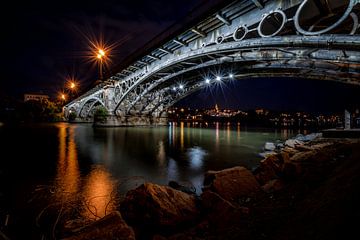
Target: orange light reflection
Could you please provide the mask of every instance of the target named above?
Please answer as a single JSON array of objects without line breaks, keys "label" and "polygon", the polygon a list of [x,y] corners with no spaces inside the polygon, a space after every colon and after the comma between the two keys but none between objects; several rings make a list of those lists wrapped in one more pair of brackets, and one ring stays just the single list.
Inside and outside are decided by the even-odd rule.
[{"label": "orange light reflection", "polygon": [[113,212],[118,204],[116,194],[116,187],[115,181],[112,180],[110,174],[101,166],[96,166],[91,172],[87,178],[85,182],[83,194],[84,202],[84,207],[81,215],[88,219],[95,220],[103,217],[111,212]]},{"label": "orange light reflection", "polygon": [[79,189],[80,173],[78,165],[77,153],[77,149],[74,137],[74,127],[69,127],[64,124],[60,125],[59,132],[59,156],[57,168],[57,172],[55,182],[56,192],[56,196],[59,200],[67,202],[72,202],[78,193]]}]

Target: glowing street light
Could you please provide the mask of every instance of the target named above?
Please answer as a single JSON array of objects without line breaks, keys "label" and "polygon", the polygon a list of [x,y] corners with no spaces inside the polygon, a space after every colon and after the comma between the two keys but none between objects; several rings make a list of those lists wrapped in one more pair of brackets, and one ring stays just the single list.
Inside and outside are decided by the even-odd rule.
[{"label": "glowing street light", "polygon": [[93,66],[97,68],[98,74],[98,79],[103,81],[104,74],[110,66],[112,62],[112,55],[117,47],[124,42],[128,40],[125,39],[131,38],[126,34],[125,37],[114,42],[109,41],[104,39],[104,35],[101,33],[97,34],[94,32],[86,32],[80,31],[86,41],[87,49],[84,53],[84,57],[86,57],[88,62],[93,63]]},{"label": "glowing street light", "polygon": [[70,82],[70,89],[74,90],[76,87],[76,86],[75,82]]},{"label": "glowing street light", "polygon": [[205,79],[205,81],[208,85],[210,83],[210,79],[206,78],[208,79]]},{"label": "glowing street light", "polygon": [[216,79],[217,81],[221,81],[221,77],[219,76],[217,76]]},{"label": "glowing street light", "polygon": [[60,96],[60,97],[64,102],[66,99],[66,95],[62,93]]},{"label": "glowing street light", "polygon": [[231,72],[229,75],[229,78],[233,78],[234,76]]},{"label": "glowing street light", "polygon": [[64,82],[64,87],[61,91],[60,89],[59,98],[63,99],[61,95],[64,94],[66,95],[64,96],[68,99],[75,97],[78,93],[78,90],[79,86],[78,82],[75,78],[74,76],[68,76],[65,83]]},{"label": "glowing street light", "polygon": [[102,57],[105,56],[105,51],[101,49],[98,50],[100,56]]},{"label": "glowing street light", "polygon": [[102,71],[103,60],[106,55],[105,50],[102,49],[98,49],[98,50],[96,54],[96,58],[99,59],[99,78],[101,79],[103,78],[102,73],[103,69]]},{"label": "glowing street light", "polygon": [[181,83],[179,86],[180,89],[183,89],[184,87]]}]

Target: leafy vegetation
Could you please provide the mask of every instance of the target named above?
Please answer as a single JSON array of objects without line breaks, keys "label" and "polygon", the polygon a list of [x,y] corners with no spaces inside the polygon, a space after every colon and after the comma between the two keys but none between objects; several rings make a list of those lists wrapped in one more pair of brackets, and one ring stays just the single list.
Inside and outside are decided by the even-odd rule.
[{"label": "leafy vegetation", "polygon": [[97,122],[104,122],[106,119],[108,115],[108,113],[107,109],[103,106],[99,106],[97,107],[96,108],[94,114],[94,120]]},{"label": "leafy vegetation", "polygon": [[19,122],[54,122],[63,120],[62,115],[62,105],[59,103],[51,101],[46,99],[39,101],[31,100],[24,102],[12,100],[6,101],[6,99],[0,99],[0,120],[2,121],[14,123]]},{"label": "leafy vegetation", "polygon": [[69,121],[74,121],[76,119],[77,115],[75,112],[70,112],[68,117]]}]

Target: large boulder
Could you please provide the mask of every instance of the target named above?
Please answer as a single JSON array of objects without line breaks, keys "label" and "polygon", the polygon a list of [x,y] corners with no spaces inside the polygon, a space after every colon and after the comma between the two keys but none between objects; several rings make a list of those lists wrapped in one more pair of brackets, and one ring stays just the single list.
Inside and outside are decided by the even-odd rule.
[{"label": "large boulder", "polygon": [[221,229],[228,228],[239,223],[241,219],[246,217],[249,213],[249,209],[245,207],[238,207],[234,205],[220,196],[220,195],[211,191],[204,191],[201,196],[201,205],[203,209],[206,214],[207,219],[211,228]]},{"label": "large boulder", "polygon": [[321,137],[323,135],[320,133],[313,133],[303,136],[305,137],[304,141],[312,141],[316,139],[317,138]]},{"label": "large boulder", "polygon": [[283,181],[280,179],[274,179],[269,181],[260,188],[262,188],[264,192],[269,193],[277,192],[283,189],[284,189],[285,185]]},{"label": "large boulder", "polygon": [[286,152],[282,152],[279,154],[278,155],[279,160],[283,163],[286,163],[291,161],[290,158],[290,154]]},{"label": "large boulder", "polygon": [[267,151],[274,151],[276,148],[275,144],[271,142],[266,142],[264,146],[264,150]]},{"label": "large boulder", "polygon": [[135,235],[133,229],[126,224],[119,212],[113,212],[97,221],[90,224],[79,229],[75,232],[73,236],[63,239],[66,240],[90,240],[107,239],[130,240],[135,240]]},{"label": "large boulder", "polygon": [[162,186],[150,183],[145,183],[135,189],[128,192],[124,200],[120,205],[121,211],[124,217],[130,224],[135,225],[141,228],[147,228],[151,227],[160,228],[165,228],[170,229],[189,224],[198,217],[198,211],[196,205],[196,198],[193,196],[166,186]]},{"label": "large boulder", "polygon": [[260,190],[259,184],[252,173],[244,167],[235,167],[219,171],[209,171],[205,174],[204,183],[204,190],[210,190],[218,194],[223,198],[229,201],[236,201],[240,198],[254,195],[254,194]]},{"label": "large boulder", "polygon": [[283,164],[282,171],[282,175],[283,179],[287,181],[292,180],[294,180],[298,178],[301,174],[302,169],[301,164],[297,163],[287,162]]},{"label": "large boulder", "polygon": [[[261,161],[259,166],[255,171],[254,173],[256,178],[261,185],[262,185],[269,181],[273,179],[279,178],[279,174],[280,175],[283,162],[284,161],[282,155],[278,154],[280,155],[272,155],[268,157]],[[285,152],[283,157],[287,156]]]},{"label": "large boulder", "polygon": [[301,147],[301,151],[298,152],[290,157],[289,161],[285,162],[282,168],[283,177],[287,179],[292,179],[297,178],[300,176],[311,179],[315,179],[320,172],[326,169],[324,168],[330,164],[331,164],[331,160],[336,154],[333,145],[326,143],[319,143],[321,144],[310,145],[305,147],[305,146]]},{"label": "large boulder", "polygon": [[196,188],[191,184],[190,186],[189,184],[185,185],[179,184],[178,182],[174,181],[169,181],[168,186],[174,189],[181,191],[185,193],[192,194],[196,195]]},{"label": "large boulder", "polygon": [[304,143],[305,142],[295,139],[289,139],[285,141],[284,145],[291,148],[294,148],[298,145],[303,145]]},{"label": "large boulder", "polygon": [[300,151],[294,148],[288,147],[286,147],[282,149],[282,152],[284,152],[288,154],[289,154],[290,157],[298,153]]},{"label": "large boulder", "polygon": [[[248,219],[249,213],[249,209],[246,207],[240,207],[236,206],[223,198],[218,194],[211,191],[206,191],[201,194],[200,201],[200,205],[202,212],[202,217],[200,222],[195,226],[168,236],[156,235],[151,240],[178,240],[211,239],[228,239],[227,237],[223,237],[223,233],[224,231],[228,232],[239,226],[244,226],[248,225],[245,223]],[[220,238],[216,238],[215,236],[221,236]]]},{"label": "large boulder", "polygon": [[303,162],[301,163],[310,162],[314,162],[315,158],[315,155],[318,153],[315,151],[302,151],[304,152],[300,152],[294,155],[290,158],[290,161],[294,163],[297,162]]}]

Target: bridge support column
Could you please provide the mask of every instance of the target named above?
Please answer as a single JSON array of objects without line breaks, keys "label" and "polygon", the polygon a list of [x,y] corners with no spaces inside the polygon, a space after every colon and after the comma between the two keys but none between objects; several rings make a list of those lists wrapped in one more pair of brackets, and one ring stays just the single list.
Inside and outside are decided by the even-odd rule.
[{"label": "bridge support column", "polygon": [[73,119],[68,119],[68,122],[73,123],[91,123],[93,122],[93,118],[91,117],[86,118],[82,117],[77,117]]},{"label": "bridge support column", "polygon": [[166,126],[168,122],[168,118],[166,117],[141,116],[122,116],[110,115],[105,118],[101,120],[94,120],[94,126],[97,127],[115,127],[134,126]]}]

